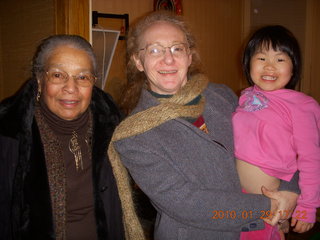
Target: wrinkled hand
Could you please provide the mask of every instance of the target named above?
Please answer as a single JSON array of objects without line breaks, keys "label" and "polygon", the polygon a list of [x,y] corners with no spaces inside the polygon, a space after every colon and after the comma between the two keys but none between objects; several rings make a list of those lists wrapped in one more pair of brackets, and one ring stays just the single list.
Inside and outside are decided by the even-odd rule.
[{"label": "wrinkled hand", "polygon": [[299,220],[295,219],[297,218],[292,218],[291,221],[291,226],[294,227],[293,230],[294,232],[303,233],[310,230],[314,225],[314,223],[310,223]]},{"label": "wrinkled hand", "polygon": [[286,191],[271,191],[266,188],[263,185],[261,189],[263,194],[267,197],[271,199],[271,219],[267,218],[263,220],[268,223],[273,226],[274,226],[278,223],[280,219],[284,220],[290,218],[295,207],[297,202],[298,194],[292,192]]}]

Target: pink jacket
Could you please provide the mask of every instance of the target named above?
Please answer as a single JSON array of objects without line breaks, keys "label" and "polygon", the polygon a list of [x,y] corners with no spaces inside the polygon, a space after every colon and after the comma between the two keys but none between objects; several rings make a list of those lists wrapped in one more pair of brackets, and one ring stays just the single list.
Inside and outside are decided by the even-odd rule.
[{"label": "pink jacket", "polygon": [[239,106],[233,116],[235,147],[235,156],[240,159],[260,167],[265,173],[283,180],[289,181],[295,172],[299,169],[299,184],[301,191],[296,209],[293,216],[300,220],[307,222],[315,222],[315,216],[316,208],[320,206],[320,115],[320,106],[314,99],[300,92],[287,89],[282,89],[274,91],[264,91],[256,87],[250,87],[243,91],[239,101]]}]

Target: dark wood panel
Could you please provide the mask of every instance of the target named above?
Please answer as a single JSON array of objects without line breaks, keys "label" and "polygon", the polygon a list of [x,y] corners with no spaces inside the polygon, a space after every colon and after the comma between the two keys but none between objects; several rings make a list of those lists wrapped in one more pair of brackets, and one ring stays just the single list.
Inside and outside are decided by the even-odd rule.
[{"label": "dark wood panel", "polygon": [[0,59],[1,68],[0,73],[0,100],[13,94],[30,75],[31,63],[31,59],[40,40],[54,33],[54,16],[53,11],[54,7],[53,0],[32,0],[27,1],[23,0],[1,0],[0,3]]},{"label": "dark wood panel", "polygon": [[90,4],[90,0],[55,0],[55,32],[58,34],[74,34],[82,36],[89,41],[89,35],[90,37],[89,30],[90,32],[89,24],[90,20],[89,16],[90,16],[89,8]]}]

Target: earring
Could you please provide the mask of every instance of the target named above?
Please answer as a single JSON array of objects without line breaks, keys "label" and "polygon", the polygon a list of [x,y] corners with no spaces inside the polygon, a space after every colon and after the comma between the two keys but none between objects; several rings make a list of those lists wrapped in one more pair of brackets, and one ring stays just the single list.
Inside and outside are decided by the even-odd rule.
[{"label": "earring", "polygon": [[42,91],[38,90],[36,98],[36,101],[39,102],[41,96],[41,92]]}]

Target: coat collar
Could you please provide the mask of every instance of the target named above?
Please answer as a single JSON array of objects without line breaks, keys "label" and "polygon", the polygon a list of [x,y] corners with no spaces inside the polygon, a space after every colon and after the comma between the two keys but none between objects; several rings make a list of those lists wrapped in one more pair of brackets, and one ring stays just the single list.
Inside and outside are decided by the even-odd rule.
[{"label": "coat collar", "polygon": [[22,135],[30,135],[33,118],[36,90],[37,92],[37,83],[35,79],[30,79],[18,90],[17,94],[2,101],[0,105],[0,134],[13,138],[17,138]]}]

